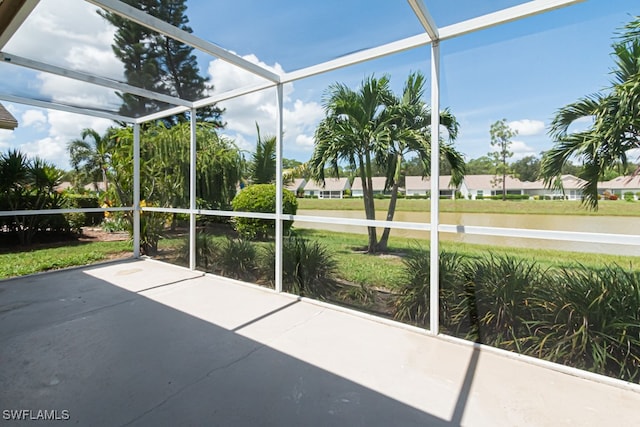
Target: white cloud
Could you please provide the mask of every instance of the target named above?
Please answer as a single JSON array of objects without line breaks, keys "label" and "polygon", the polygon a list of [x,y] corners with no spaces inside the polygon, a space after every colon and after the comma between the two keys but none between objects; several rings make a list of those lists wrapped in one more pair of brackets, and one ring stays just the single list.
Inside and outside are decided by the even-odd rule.
[{"label": "white cloud", "polygon": [[[276,130],[277,99],[275,90],[271,88],[219,103],[219,107],[226,108],[223,118],[227,125],[224,133],[235,139],[238,146],[248,151],[253,151],[255,147],[256,133],[255,123],[259,124],[262,135],[273,135]],[[315,102],[306,102],[300,99],[294,99],[294,84],[285,84],[284,89],[284,106],[283,115],[285,156],[289,157],[296,156],[305,159],[310,156],[313,140],[312,136],[318,121],[322,118],[324,113],[320,105]],[[215,60],[210,62],[208,69],[217,94],[241,87],[250,87],[265,82],[262,78],[236,67],[221,60]],[[282,67],[278,64],[270,66],[262,62],[254,55],[246,55],[245,59],[278,72],[282,72]]]},{"label": "white cloud", "polygon": [[119,108],[121,101],[113,90],[107,89],[99,86],[77,81],[54,75],[43,73],[39,73],[37,77],[41,83],[40,92],[44,95],[51,98],[52,101],[76,106],[100,109],[103,108],[115,110]]},{"label": "white cloud", "polygon": [[85,2],[66,1],[62,8],[58,1],[39,2],[34,11],[12,38],[7,44],[4,50],[10,53],[14,53],[40,61],[96,73],[109,77],[122,78],[123,74],[123,67],[112,52],[111,45],[115,30],[113,26],[97,14],[97,8]]},{"label": "white cloud", "polygon": [[11,143],[14,139],[14,135],[13,131],[4,129],[0,129],[0,153],[4,152],[5,151],[9,148],[10,148],[12,144]]},{"label": "white cloud", "polygon": [[509,122],[508,124],[511,129],[517,131],[519,136],[529,136],[544,134],[545,126],[544,122],[537,120],[523,119]]},{"label": "white cloud", "polygon": [[519,160],[527,156],[532,156],[530,155],[537,156],[537,153],[535,149],[529,146],[525,142],[519,141],[513,141],[510,147],[510,151],[514,153],[511,161]]},{"label": "white cloud", "polygon": [[22,118],[20,125],[25,127],[32,126],[36,128],[42,128],[47,122],[47,118],[44,113],[40,110],[29,109],[23,113]]},{"label": "white cloud", "polygon": [[[30,111],[34,111],[30,115],[36,117],[39,112],[41,116],[40,119],[44,119],[42,123],[47,124],[45,136],[34,138],[26,142],[17,142],[14,140],[12,145],[19,149],[24,153],[31,157],[37,156],[55,164],[62,169],[69,169],[67,146],[70,141],[80,138],[82,130],[86,128],[91,128],[95,130],[100,134],[103,134],[109,126],[113,125],[113,121],[103,119],[52,110],[28,110],[25,115]],[[2,136],[0,133],[0,149],[2,146]]]}]

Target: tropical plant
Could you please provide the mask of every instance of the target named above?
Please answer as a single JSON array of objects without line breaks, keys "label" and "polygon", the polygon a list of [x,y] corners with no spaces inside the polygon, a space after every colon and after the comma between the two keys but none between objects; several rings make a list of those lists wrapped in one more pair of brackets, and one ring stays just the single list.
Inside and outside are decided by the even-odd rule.
[{"label": "tropical plant", "polygon": [[[412,73],[408,79],[401,97],[396,97],[390,89],[388,76],[377,78],[373,76],[365,78],[357,92],[340,83],[332,84],[326,92],[323,102],[325,116],[316,129],[314,150],[309,166],[313,179],[324,181],[327,165],[335,176],[340,174],[340,163],[346,163],[362,183],[364,204],[366,219],[375,220],[375,207],[372,182],[373,170],[377,167],[387,171],[387,188],[395,188],[394,202],[389,205],[388,218],[393,219],[403,157],[409,152],[416,152],[426,165],[430,165],[430,111],[421,100],[425,78],[420,73]],[[462,157],[448,144],[440,144],[444,159],[454,162],[456,179],[465,172]],[[382,242],[377,241],[376,227],[368,227],[368,239],[367,252],[372,253],[386,249],[389,230],[384,231]],[[449,111],[441,113],[442,123],[449,129],[449,138],[455,138],[459,126]]]},{"label": "tropical plant", "polygon": [[215,259],[215,266],[220,272],[224,276],[242,280],[253,280],[255,271],[257,266],[257,253],[256,248],[252,242],[241,238],[236,239],[228,238],[219,245],[217,256]]},{"label": "tropical plant", "polygon": [[260,128],[256,122],[257,136],[256,151],[253,153],[250,168],[250,179],[252,184],[269,184],[275,182],[276,172],[276,143],[277,141],[275,136],[268,136],[263,138],[260,133]]},{"label": "tropical plant", "polygon": [[522,353],[523,346],[528,344],[529,336],[527,322],[535,317],[531,301],[537,289],[546,284],[547,274],[536,262],[504,255],[489,254],[489,256],[468,263],[463,272],[465,284],[464,297],[456,309],[456,323],[466,318],[469,322],[470,328],[466,335],[468,339]]},{"label": "tropical plant", "polygon": [[[283,242],[282,260],[283,264],[283,287],[285,291],[299,295],[317,298],[326,298],[335,292],[337,288],[335,280],[335,276],[337,269],[337,263],[327,248],[317,241],[310,240],[294,235],[289,235]],[[262,262],[263,277],[275,278],[275,245],[270,245]]]},{"label": "tropical plant", "polygon": [[[389,79],[386,75],[378,79],[372,76],[365,79],[358,91],[354,91],[345,84],[333,83],[324,94],[323,105],[326,117],[319,123],[315,133],[315,147],[309,164],[313,178],[323,182],[325,177],[325,168],[328,164],[335,173],[339,174],[339,163],[344,162],[348,163],[351,169],[357,171],[357,175],[362,183],[365,214],[367,219],[375,219],[375,209],[372,188],[372,168],[375,158],[382,158],[391,139],[390,130],[383,113],[385,106],[393,102],[393,94],[389,86]],[[377,244],[376,227],[368,227],[368,251],[375,254]]]},{"label": "tropical plant", "polygon": [[[629,151],[640,147],[640,17],[637,17],[625,27],[622,34],[612,46],[615,63],[610,87],[604,91],[586,96],[558,110],[550,126],[549,134],[555,141],[553,148],[544,153],[541,165],[541,176],[549,187],[557,185],[556,177],[560,174],[563,168],[573,157],[583,162],[580,177],[586,181],[582,189],[585,205],[597,210],[598,202],[597,184],[608,168],[615,167],[623,170],[627,168]],[[585,130],[574,132],[569,131],[570,126],[577,121],[591,118],[592,124]]]},{"label": "tropical plant", "polygon": [[[403,259],[404,268],[403,279],[394,303],[396,311],[394,316],[400,320],[408,320],[419,325],[428,325],[430,316],[430,252],[422,249],[418,246]],[[456,326],[456,315],[455,310],[463,291],[464,283],[461,272],[465,270],[466,260],[457,253],[442,251],[439,257],[439,284],[440,288],[439,311],[439,323],[444,331],[453,331]]]},{"label": "tropical plant", "polygon": [[[244,188],[232,201],[233,211],[244,212],[275,213],[276,199],[276,188],[274,184],[255,184]],[[275,229],[275,220],[243,217],[237,217],[233,219],[235,229],[241,236],[251,239],[264,239],[274,235]],[[282,188],[283,213],[295,215],[297,211],[297,198],[289,191]],[[291,227],[293,221],[283,221],[283,227],[285,234]]]},{"label": "tropical plant", "polygon": [[[196,267],[208,272],[208,271],[212,271],[219,253],[219,246],[214,236],[211,235],[203,231],[196,233]],[[190,240],[188,236],[183,241],[178,251],[178,259],[185,265],[189,265],[190,249]]]},{"label": "tropical plant", "polygon": [[[189,153],[190,123],[181,123],[170,128],[161,122],[145,126],[141,133],[140,142],[140,196],[151,205],[162,207],[184,207],[189,205],[188,193],[190,170]],[[197,123],[196,128],[196,192],[199,202],[199,207],[210,209],[228,209],[235,194],[242,170],[242,159],[239,150],[232,141],[218,135],[215,126],[209,123]],[[109,171],[111,184],[107,198],[124,206],[133,205],[133,132],[130,127],[109,131],[109,135],[116,141],[110,157],[110,166]],[[178,216],[174,215],[171,224],[175,225]],[[142,230],[154,230],[158,227],[152,226]],[[132,217],[128,214],[127,219],[132,222]]]},{"label": "tropical plant", "polygon": [[[404,157],[409,153],[414,153],[423,165],[423,169],[429,176],[431,168],[431,111],[422,99],[424,92],[425,76],[418,72],[409,75],[405,83],[401,97],[397,97],[386,108],[387,125],[391,127],[391,137],[387,152],[382,155],[386,158],[386,188],[391,188],[391,195],[386,218],[387,221],[393,221],[398,195]],[[457,137],[459,125],[456,119],[447,108],[440,113],[439,122],[446,129],[449,141],[439,140],[440,156],[449,167],[451,171],[451,185],[456,186],[461,183],[465,172],[465,166],[463,156],[455,150],[452,143]],[[377,250],[383,252],[387,250],[390,228],[385,228],[377,246]]]},{"label": "tropical plant", "polygon": [[573,267],[561,269],[547,285],[536,289],[536,298],[530,301],[532,305],[540,309],[540,313],[529,324],[533,341],[530,352],[538,357],[630,381],[638,381],[640,377],[640,272],[627,270],[617,265],[607,266],[601,270],[578,265]]},{"label": "tropical plant", "polygon": [[104,190],[108,190],[108,170],[110,163],[110,157],[112,153],[114,141],[108,134],[101,136],[97,131],[88,128],[81,131],[81,139],[77,139],[69,142],[67,147],[70,157],[70,163],[77,175],[77,180],[82,184],[102,182]]},{"label": "tropical plant", "polygon": [[60,183],[64,172],[58,169],[54,165],[39,158],[30,159],[18,150],[14,149],[0,155],[0,200],[12,211],[16,211],[13,217],[13,222],[5,226],[17,233],[20,243],[24,245],[31,243],[33,238],[42,226],[49,225],[53,229],[66,229],[68,226],[62,215],[28,215],[20,211],[31,210],[54,209],[61,208],[64,202],[64,196],[54,190]]}]

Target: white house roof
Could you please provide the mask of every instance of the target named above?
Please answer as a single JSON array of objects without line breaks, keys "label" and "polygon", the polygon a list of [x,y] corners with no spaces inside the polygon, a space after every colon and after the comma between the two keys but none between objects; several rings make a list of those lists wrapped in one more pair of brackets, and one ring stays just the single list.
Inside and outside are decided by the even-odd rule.
[{"label": "white house roof", "polygon": [[598,188],[605,190],[635,190],[640,189],[640,176],[621,176],[611,180],[598,183]]},{"label": "white house roof", "polygon": [[[383,191],[385,187],[386,177],[372,177],[372,186],[374,191]],[[362,191],[362,182],[360,177],[356,177],[353,182],[351,189],[358,191]]]},{"label": "white house roof", "polygon": [[289,182],[283,187],[286,189],[293,192],[296,192],[305,186],[306,180],[303,178],[297,178],[292,181],[294,182]]},{"label": "white house roof", "polygon": [[[465,175],[464,179],[464,183],[467,188],[471,190],[480,189],[502,189],[502,176],[488,174],[486,175]],[[516,178],[506,175],[505,184],[506,189],[510,189],[514,190],[523,188],[523,182]]]},{"label": "white house roof", "polygon": [[324,184],[321,183],[314,180],[311,180],[307,182],[304,188],[305,191],[343,191],[350,188],[349,184],[349,180],[346,178],[326,178]]},{"label": "white house roof", "polygon": [[15,129],[18,125],[17,121],[9,111],[0,103],[0,129],[6,129],[11,130]]}]

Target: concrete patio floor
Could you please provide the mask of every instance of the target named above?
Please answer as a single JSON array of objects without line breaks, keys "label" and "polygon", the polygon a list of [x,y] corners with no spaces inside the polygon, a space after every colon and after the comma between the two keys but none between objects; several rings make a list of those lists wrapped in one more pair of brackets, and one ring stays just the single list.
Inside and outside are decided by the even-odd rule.
[{"label": "concrete patio floor", "polygon": [[[54,411],[59,418],[68,413],[70,424],[86,426],[327,426],[433,426],[456,425],[479,426],[568,426],[637,425],[640,405],[638,387],[608,384],[563,373],[495,352],[432,336],[397,325],[323,305],[148,260],[131,260],[0,281],[0,425],[29,425],[28,421],[7,420],[12,409],[31,419],[43,415],[37,411]],[[33,421],[37,425],[47,425],[43,420]]]}]

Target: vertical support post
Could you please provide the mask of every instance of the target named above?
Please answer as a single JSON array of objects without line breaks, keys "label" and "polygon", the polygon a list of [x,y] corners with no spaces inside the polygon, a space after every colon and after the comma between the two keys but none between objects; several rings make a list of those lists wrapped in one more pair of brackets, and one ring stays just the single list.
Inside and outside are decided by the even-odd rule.
[{"label": "vertical support post", "polygon": [[197,150],[196,131],[196,109],[191,109],[190,116],[190,182],[189,187],[190,191],[189,202],[189,207],[190,211],[189,218],[189,222],[190,226],[189,231],[189,266],[190,270],[196,270],[196,154]]},{"label": "vertical support post", "polygon": [[439,40],[434,40],[431,45],[431,174],[431,199],[430,209],[431,211],[430,250],[430,331],[436,336],[439,332],[439,290],[440,286],[439,279],[439,236],[438,232],[439,224],[439,166],[440,152],[439,148],[440,132],[440,122],[439,118],[440,102],[440,51]]},{"label": "vertical support post", "polygon": [[133,195],[133,254],[134,258],[140,258],[140,125],[136,122],[133,127]]},{"label": "vertical support post", "polygon": [[277,140],[276,149],[276,202],[275,211],[276,215],[275,246],[275,290],[282,293],[283,287],[282,281],[283,251],[283,204],[282,193],[283,187],[282,164],[283,134],[283,85],[279,83],[276,87],[277,96],[276,129],[276,136]]}]

